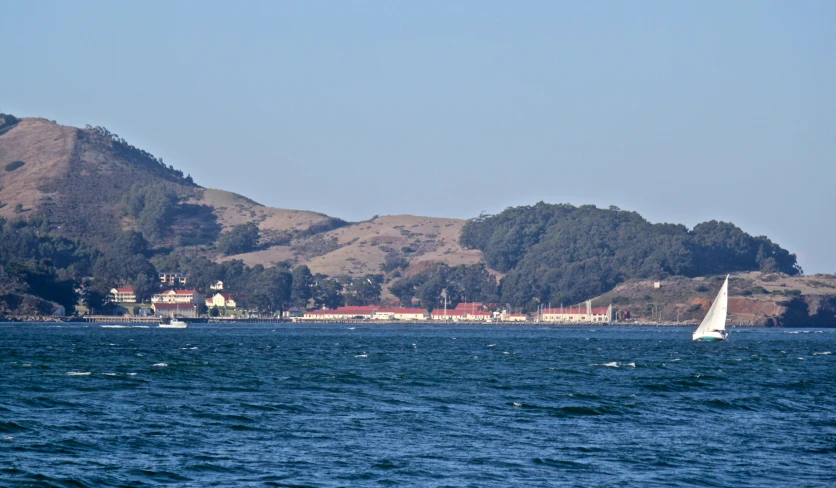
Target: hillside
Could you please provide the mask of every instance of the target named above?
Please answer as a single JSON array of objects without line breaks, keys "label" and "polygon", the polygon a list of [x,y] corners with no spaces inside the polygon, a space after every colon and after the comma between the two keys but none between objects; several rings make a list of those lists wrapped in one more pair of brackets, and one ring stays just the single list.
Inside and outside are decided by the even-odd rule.
[{"label": "hillside", "polygon": [[250,253],[231,256],[226,259],[241,259],[248,265],[262,264],[266,266],[278,262],[285,261],[294,264],[307,264],[312,272],[330,275],[359,275],[379,273],[388,256],[402,259],[410,265],[417,265],[423,261],[442,262],[452,265],[479,263],[482,252],[462,249],[457,239],[465,221],[458,219],[436,218],[405,215],[379,217],[366,221],[352,224],[319,234],[293,240],[284,245],[279,245]]},{"label": "hillside", "polygon": [[[791,276],[779,273],[745,272],[732,274],[729,283],[729,318],[732,324],[759,326],[805,327],[836,327],[836,275]],[[697,323],[705,316],[723,281],[724,276],[687,278],[677,276],[658,281],[660,288],[653,287],[656,280],[632,280],[617,286],[612,290],[592,300],[596,306],[605,306],[612,303],[615,310],[622,313],[627,312],[632,319],[665,323],[686,322]]]},{"label": "hillside", "polygon": [[[5,127],[0,117],[0,216],[9,219],[27,219],[37,215],[47,220],[50,232],[82,240],[98,248],[123,230],[139,230],[154,248],[193,246],[211,246],[222,232],[240,223],[255,222],[261,231],[264,246],[336,227],[345,223],[319,213],[266,207],[240,195],[221,190],[205,189],[193,183],[192,179],[143,150],[133,147],[125,140],[101,127],[81,129],[63,126],[44,119],[25,118]],[[146,232],[152,225],[143,225],[142,219],[149,213],[144,207],[151,207],[145,200],[134,216],[126,210],[125,197],[143,192],[143,200],[161,195],[161,208],[147,220],[159,227],[158,232]]]},{"label": "hillside", "polygon": [[[740,323],[763,325],[836,325],[836,280],[831,276],[802,277],[795,256],[764,236],[751,236],[731,223],[710,221],[690,229],[678,224],[652,224],[635,212],[564,204],[538,203],[468,220],[390,214],[354,224],[316,212],[267,207],[234,192],[200,187],[186,174],[102,127],[69,128],[47,120],[0,115],[0,266],[13,282],[0,297],[0,313],[43,311],[59,304],[70,310],[77,299],[72,287],[81,283],[91,303],[99,303],[114,284],[132,285],[143,298],[159,287],[157,270],[189,273],[194,286],[205,288],[220,279],[268,312],[294,304],[372,303],[379,300],[432,307],[446,299],[454,305],[459,300],[495,302],[533,311],[543,304],[575,303],[597,295],[596,303],[614,306],[632,317],[668,321],[701,319],[719,285],[715,276],[731,272],[731,316]],[[306,264],[309,270],[291,269]]]},{"label": "hillside", "polygon": [[[61,277],[99,270],[101,291],[107,290],[106,281],[135,283],[132,272],[149,273],[148,265],[138,262],[129,270],[113,264],[95,267],[97,260],[120,252],[112,243],[128,241],[133,249],[143,249],[144,256],[161,267],[178,261],[169,255],[182,254],[219,261],[241,260],[248,265],[307,264],[314,273],[354,277],[385,272],[396,277],[436,261],[453,265],[479,263],[481,251],[461,249],[458,239],[464,220],[420,217],[406,215],[378,217],[366,222],[350,223],[317,212],[272,208],[226,190],[201,188],[191,178],[145,150],[134,147],[124,139],[102,127],[73,128],[40,118],[18,118],[0,113],[0,216],[11,222],[29,222],[29,231],[79,241],[73,248],[73,259],[62,264]],[[258,241],[250,252],[227,256],[218,247],[221,237],[239,226],[252,223],[258,227]],[[31,253],[13,251],[5,254],[28,260],[49,258],[55,252]],[[129,232],[137,232],[147,244],[136,242]],[[383,296],[388,297],[388,278],[383,285]]]},{"label": "hillside", "polygon": [[732,223],[712,221],[701,223],[690,229],[680,224],[652,224],[636,212],[622,210],[616,207],[601,209],[591,205],[548,204],[541,202],[534,205],[507,209],[498,215],[485,216],[469,221],[462,231],[461,243],[466,247],[483,251],[487,265],[506,274],[502,284],[501,300],[514,306],[532,309],[539,303],[576,302],[603,293],[628,280],[682,276],[693,277],[732,272],[749,271],[782,272],[793,276],[800,273],[795,256],[763,236],[751,236]]}]

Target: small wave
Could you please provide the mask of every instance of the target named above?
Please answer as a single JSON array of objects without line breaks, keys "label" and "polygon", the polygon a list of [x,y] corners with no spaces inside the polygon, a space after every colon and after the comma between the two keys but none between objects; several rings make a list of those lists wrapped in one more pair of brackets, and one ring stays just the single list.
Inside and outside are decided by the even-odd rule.
[{"label": "small wave", "polygon": [[357,358],[367,358],[368,356],[368,355],[364,353],[364,354],[355,355],[354,357]]},{"label": "small wave", "polygon": [[3,422],[5,421],[0,421],[0,432],[5,433],[13,433],[22,431],[26,430],[26,428],[14,422],[9,421]]},{"label": "small wave", "polygon": [[152,365],[152,366],[157,367],[166,367],[169,365],[166,363],[157,363]]},{"label": "small wave", "polygon": [[134,372],[131,373],[128,373],[129,376],[135,376],[138,374]]},{"label": "small wave", "polygon": [[348,330],[356,330],[356,327],[350,327],[348,328],[346,329]]},{"label": "small wave", "polygon": [[108,376],[116,376],[116,373],[102,373],[103,375]]},{"label": "small wave", "polygon": [[7,436],[2,438],[4,439],[2,440],[6,441],[10,441],[14,439],[14,437],[12,436]]},{"label": "small wave", "polygon": [[102,325],[101,328],[128,328],[127,326],[121,325]]},{"label": "small wave", "polygon": [[494,347],[497,345],[495,344],[491,344],[487,345],[487,347]]},{"label": "small wave", "polygon": [[91,372],[68,372],[65,374],[72,376],[84,376],[91,375]]},{"label": "small wave", "polygon": [[517,402],[513,402],[513,406],[516,407],[522,407],[522,403]]},{"label": "small wave", "polygon": [[623,366],[630,367],[635,367],[635,363],[621,363],[613,361],[614,362],[600,363],[594,363],[589,365],[592,366],[598,366],[609,367],[618,368]]},{"label": "small wave", "polygon": [[814,352],[813,355],[829,355],[832,353],[829,351],[826,351],[822,352]]}]

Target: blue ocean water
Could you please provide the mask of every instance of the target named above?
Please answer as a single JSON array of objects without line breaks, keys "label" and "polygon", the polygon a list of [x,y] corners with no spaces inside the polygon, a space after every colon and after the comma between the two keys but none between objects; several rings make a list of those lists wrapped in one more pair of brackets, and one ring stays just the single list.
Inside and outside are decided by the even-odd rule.
[{"label": "blue ocean water", "polygon": [[694,343],[686,328],[384,325],[193,325],[183,330],[93,325],[0,325],[0,486],[638,486],[835,486],[836,478],[836,353],[836,330],[733,329],[728,343]]}]

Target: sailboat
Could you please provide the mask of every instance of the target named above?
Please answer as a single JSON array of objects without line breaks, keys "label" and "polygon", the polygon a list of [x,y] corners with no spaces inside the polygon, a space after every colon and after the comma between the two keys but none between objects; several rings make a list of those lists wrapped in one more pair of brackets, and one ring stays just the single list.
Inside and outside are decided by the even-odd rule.
[{"label": "sailboat", "polygon": [[693,334],[693,340],[698,341],[720,341],[727,339],[727,333],[725,329],[725,324],[727,315],[728,301],[728,282],[729,276],[727,275],[723,285],[705,317],[699,326]]}]

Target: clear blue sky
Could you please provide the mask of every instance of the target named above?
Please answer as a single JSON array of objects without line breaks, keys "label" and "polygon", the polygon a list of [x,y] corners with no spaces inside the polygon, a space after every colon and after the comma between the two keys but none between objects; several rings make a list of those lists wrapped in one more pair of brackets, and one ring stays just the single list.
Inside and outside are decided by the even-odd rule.
[{"label": "clear blue sky", "polygon": [[731,220],[752,234],[765,234],[797,254],[806,272],[836,272],[836,27],[836,2],[830,1],[574,1],[514,2],[464,1],[168,2],[6,1],[0,15],[2,75],[0,79],[0,109],[21,116],[42,116],[69,125],[101,125],[191,174],[200,185],[236,191],[270,206],[314,210],[351,220],[399,213],[466,218],[540,200],[635,209],[652,221],[680,222],[690,226],[709,219]]}]

